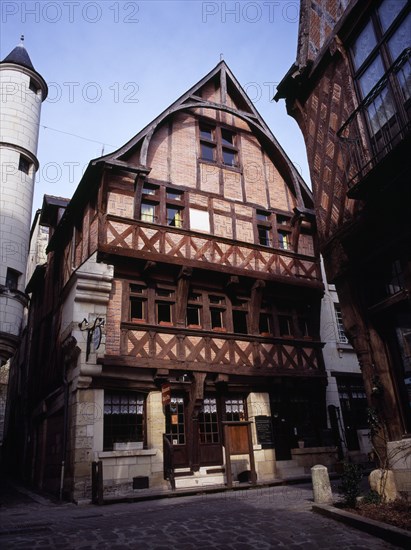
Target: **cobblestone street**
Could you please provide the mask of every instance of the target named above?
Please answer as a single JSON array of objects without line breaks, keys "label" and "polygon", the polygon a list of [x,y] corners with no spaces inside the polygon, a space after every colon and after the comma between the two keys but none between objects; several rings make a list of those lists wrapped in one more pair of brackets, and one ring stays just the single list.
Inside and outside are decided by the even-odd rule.
[{"label": "cobblestone street", "polygon": [[387,549],[396,547],[372,536],[311,512],[312,494],[310,485],[284,486],[175,498],[169,498],[150,501],[109,505],[100,507],[92,505],[82,506],[66,503],[60,504],[29,493],[23,494],[8,488],[2,493],[0,511],[0,547],[7,549],[120,549],[142,548],[162,550],[171,549],[257,549],[262,550],[274,548],[335,549]]}]

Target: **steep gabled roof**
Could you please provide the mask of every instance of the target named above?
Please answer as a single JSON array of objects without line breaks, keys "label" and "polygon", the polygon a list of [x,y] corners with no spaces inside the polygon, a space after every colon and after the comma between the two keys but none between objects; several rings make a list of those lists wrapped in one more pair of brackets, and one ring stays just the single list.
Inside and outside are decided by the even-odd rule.
[{"label": "steep gabled roof", "polygon": [[[142,173],[149,173],[151,167],[147,165],[147,154],[151,139],[156,129],[175,113],[197,109],[202,107],[230,113],[247,122],[255,134],[271,153],[275,154],[277,168],[287,174],[287,181],[293,185],[299,210],[304,210],[312,200],[312,193],[285,152],[280,145],[246,93],[224,61],[220,61],[217,66],[178,99],[135,136],[124,145],[112,153],[91,160],[67,208],[59,225],[60,228],[82,209],[78,207],[85,202],[98,180],[98,174],[102,174],[105,165],[114,166],[129,172]],[[217,82],[221,98],[220,102],[209,101],[201,97],[201,89],[211,82]],[[126,158],[140,146],[139,159],[130,163]],[[49,246],[50,251],[55,244],[53,238]],[[228,97],[232,100],[235,106],[229,106]]]},{"label": "steep gabled roof", "polygon": [[[311,197],[311,192],[278,142],[252,102],[224,60],[220,61],[217,66],[178,99],[135,136],[119,149],[109,154],[93,160],[91,164],[95,165],[104,162],[112,164],[124,163],[123,158],[134,149],[141,145],[138,166],[147,168],[147,154],[149,145],[156,128],[174,113],[203,107],[228,112],[246,121],[257,135],[266,143],[271,145],[278,152],[278,158],[284,160],[287,170],[291,176],[299,202],[303,203],[301,191],[307,196]],[[215,102],[203,99],[201,95],[201,90],[206,84],[217,80],[221,93],[221,102]],[[229,94],[237,107],[231,107],[226,100]]]}]

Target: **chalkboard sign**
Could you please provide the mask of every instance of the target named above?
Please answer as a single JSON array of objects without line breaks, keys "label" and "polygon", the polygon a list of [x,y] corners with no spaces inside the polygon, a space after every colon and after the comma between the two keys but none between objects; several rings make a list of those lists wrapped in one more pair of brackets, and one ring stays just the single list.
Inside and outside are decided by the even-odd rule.
[{"label": "chalkboard sign", "polygon": [[259,444],[264,448],[274,448],[274,441],[272,423],[270,416],[256,416],[255,419],[258,445]]}]

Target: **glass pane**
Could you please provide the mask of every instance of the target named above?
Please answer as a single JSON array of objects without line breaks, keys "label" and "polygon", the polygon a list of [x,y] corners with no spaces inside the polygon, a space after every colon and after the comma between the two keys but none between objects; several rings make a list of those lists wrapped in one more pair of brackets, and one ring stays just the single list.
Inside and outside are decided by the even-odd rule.
[{"label": "glass pane", "polygon": [[279,247],[285,250],[288,250],[290,247],[289,235],[287,233],[279,232],[278,231],[278,235]]},{"label": "glass pane", "polygon": [[141,206],[141,220],[143,221],[150,222],[154,222],[156,218],[155,215],[155,205],[147,203],[142,203]]},{"label": "glass pane", "polygon": [[267,212],[261,211],[257,211],[256,216],[257,220],[265,221],[269,221],[270,214]]},{"label": "glass pane", "polygon": [[279,319],[280,336],[281,335],[291,335],[291,318],[288,316],[280,315],[278,319]]},{"label": "glass pane", "polygon": [[200,311],[199,307],[193,306],[188,306],[187,309],[187,326],[200,326]]},{"label": "glass pane", "polygon": [[259,244],[266,246],[270,246],[271,245],[270,238],[270,230],[265,227],[259,226],[258,229]]},{"label": "glass pane", "polygon": [[246,334],[248,333],[247,324],[247,313],[243,311],[233,310],[233,326],[234,332],[242,334]]},{"label": "glass pane", "polygon": [[144,303],[141,299],[135,298],[131,298],[130,301],[130,316],[131,320],[141,320],[145,319],[144,308]]},{"label": "glass pane", "polygon": [[220,296],[210,295],[209,298],[210,303],[217,304],[223,304],[224,302],[224,298]]},{"label": "glass pane", "polygon": [[263,313],[260,314],[259,325],[259,330],[260,334],[271,334],[271,320],[269,314]]},{"label": "glass pane", "polygon": [[170,304],[168,303],[158,303],[157,305],[157,309],[158,323],[164,322],[169,323],[171,323],[172,319],[172,309]]},{"label": "glass pane", "polygon": [[212,308],[210,309],[211,319],[211,324],[212,328],[222,328],[223,326],[223,322],[222,311],[218,309],[214,309]]},{"label": "glass pane", "polygon": [[222,144],[225,145],[234,145],[234,133],[230,131],[223,129],[221,130],[222,140]]},{"label": "glass pane", "polygon": [[232,166],[236,166],[236,153],[232,151],[227,149],[223,149],[223,163],[226,165]]},{"label": "glass pane", "polygon": [[177,200],[181,200],[182,198],[183,193],[180,191],[169,189],[168,188],[166,192],[167,198],[168,199]]},{"label": "glass pane", "polygon": [[143,185],[143,193],[149,195],[154,195],[156,194],[158,190],[158,186],[147,183]]},{"label": "glass pane", "polygon": [[382,61],[379,54],[359,79],[359,82],[363,98],[365,98],[372,89],[382,77],[384,74],[384,69]]},{"label": "glass pane", "polygon": [[200,137],[205,139],[214,140],[214,131],[212,128],[202,127],[200,129]]},{"label": "glass pane", "polygon": [[386,87],[378,96],[376,96],[367,108],[367,116],[371,132],[374,135],[381,130],[386,123],[395,115],[395,106],[391,94]]},{"label": "glass pane", "polygon": [[354,43],[352,49],[353,60],[355,69],[358,69],[369,55],[377,43],[373,26],[371,20],[363,30],[358,37]]},{"label": "glass pane", "polygon": [[215,161],[215,147],[212,145],[205,143],[201,143],[201,157],[203,160],[214,161]]},{"label": "glass pane", "polygon": [[177,208],[169,207],[168,205],[167,210],[167,224],[170,226],[181,228],[182,226],[182,210]]},{"label": "glass pane", "polygon": [[411,47],[411,13],[410,13],[396,31],[388,42],[389,51],[390,51],[392,63],[396,60],[405,49]]},{"label": "glass pane", "polygon": [[388,29],[391,24],[406,4],[408,0],[384,0],[378,9],[378,13],[383,31],[384,32]]}]

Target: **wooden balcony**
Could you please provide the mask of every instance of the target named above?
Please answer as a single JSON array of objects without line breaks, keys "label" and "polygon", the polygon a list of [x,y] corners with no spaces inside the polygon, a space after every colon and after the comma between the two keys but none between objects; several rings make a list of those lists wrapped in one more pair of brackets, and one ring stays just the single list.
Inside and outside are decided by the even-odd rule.
[{"label": "wooden balcony", "polygon": [[295,253],[291,251],[270,248],[255,244],[241,242],[200,233],[123,218],[108,214],[100,223],[99,251],[104,254],[126,256],[146,260],[182,265],[216,271],[221,271],[232,274],[253,276],[265,279],[288,281],[292,278],[294,283],[320,283],[321,277],[317,260],[313,257]]},{"label": "wooden balcony", "polygon": [[187,329],[151,327],[136,327],[128,323],[123,323],[121,327],[121,340],[120,355],[107,355],[99,361],[103,364],[121,366],[148,368],[165,368],[173,370],[191,370],[251,376],[324,376],[324,371],[321,350],[322,346],[321,342],[310,340],[298,340],[252,336],[241,336],[229,334],[218,334],[206,331],[195,333]]},{"label": "wooden balcony", "polygon": [[[337,133],[342,149],[346,178],[349,189],[348,195],[353,198],[364,198],[369,191],[367,183],[374,170],[378,165],[377,178],[383,182],[387,176],[392,180],[396,177],[392,170],[396,164],[397,156],[404,158],[407,143],[410,137],[411,123],[410,109],[411,105],[411,49],[406,49],[350,116]],[[389,167],[385,168],[389,161]]]}]

